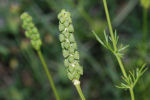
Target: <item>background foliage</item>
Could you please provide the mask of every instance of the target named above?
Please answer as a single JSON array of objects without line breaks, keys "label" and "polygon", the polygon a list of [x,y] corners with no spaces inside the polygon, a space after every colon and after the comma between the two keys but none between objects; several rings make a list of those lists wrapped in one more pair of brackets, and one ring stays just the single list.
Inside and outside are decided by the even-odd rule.
[{"label": "background foliage", "polygon": [[[47,62],[49,68],[51,69],[54,81],[57,87],[59,93],[62,99],[60,100],[79,100],[79,97],[74,87],[66,75],[60,43],[58,37],[59,33],[58,28],[58,23],[57,14],[63,7],[72,13],[73,22],[75,29],[75,37],[77,41],[80,54],[81,62],[83,66],[84,70],[84,74],[81,78],[81,86],[85,95],[88,100],[129,100],[130,96],[126,90],[121,90],[115,87],[115,85],[119,84],[121,79],[121,74],[120,69],[116,60],[114,56],[108,51],[101,46],[97,41],[92,33],[92,29],[101,36],[105,28],[107,31],[107,24],[103,5],[102,0],[33,0],[0,0],[0,100],[54,100],[53,94],[42,66],[36,53],[33,49],[29,43],[29,39],[25,38],[24,31],[21,27],[20,15],[25,11],[31,14],[34,19],[33,19],[40,32],[41,36],[43,42],[42,51]],[[126,65],[126,69],[133,69],[142,65],[145,61],[148,65],[146,66],[149,67],[150,61],[150,43],[148,35],[146,44],[142,42],[142,8],[140,4],[139,0],[107,0],[113,25],[116,29],[122,43],[130,45],[128,49],[125,53],[123,60]],[[149,69],[144,75],[135,88],[135,92],[136,100],[150,100],[150,90],[149,86],[150,82],[150,74]],[[150,32],[148,29],[148,33]]]}]

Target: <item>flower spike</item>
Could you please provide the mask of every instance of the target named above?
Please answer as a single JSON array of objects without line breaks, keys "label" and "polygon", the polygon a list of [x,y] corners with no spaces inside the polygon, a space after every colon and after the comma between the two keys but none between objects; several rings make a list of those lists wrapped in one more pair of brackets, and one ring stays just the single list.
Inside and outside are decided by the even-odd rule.
[{"label": "flower spike", "polygon": [[59,36],[59,40],[60,40],[63,53],[64,59],[65,57],[64,64],[67,70],[67,75],[70,80],[74,81],[79,80],[80,76],[81,75],[83,74],[83,70],[80,64],[79,63],[79,52],[77,50],[77,45],[73,34],[74,30],[72,23],[71,16],[71,14],[65,10],[64,9],[59,13],[58,17],[59,21],[59,31],[61,32]]},{"label": "flower spike", "polygon": [[26,37],[30,39],[31,41],[31,43],[34,49],[39,50],[42,44],[42,42],[40,38],[40,33],[39,35],[38,29],[37,29],[32,21],[32,17],[27,13],[26,12],[22,14],[21,17],[23,23],[22,26],[26,31],[25,33]]}]

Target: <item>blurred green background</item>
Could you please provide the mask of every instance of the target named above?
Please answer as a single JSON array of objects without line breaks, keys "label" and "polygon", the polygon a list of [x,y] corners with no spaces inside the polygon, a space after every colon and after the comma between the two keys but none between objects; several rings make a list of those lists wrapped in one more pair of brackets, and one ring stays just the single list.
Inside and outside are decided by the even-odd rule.
[{"label": "blurred green background", "polygon": [[[20,15],[24,12],[28,12],[32,16],[34,21],[40,32],[43,43],[42,50],[43,53],[49,68],[51,72],[58,91],[62,100],[80,100],[80,99],[71,81],[67,78],[65,68],[63,62],[63,58],[60,43],[58,37],[59,33],[58,28],[58,22],[57,15],[63,8],[71,12],[73,21],[73,24],[75,28],[75,37],[79,47],[81,65],[83,65],[84,70],[84,74],[81,78],[81,86],[87,100],[130,100],[130,93],[126,90],[120,90],[114,86],[120,83],[122,74],[115,58],[111,53],[100,45],[97,41],[92,33],[92,29],[100,36],[102,36],[104,29],[107,31],[107,24],[102,0],[0,0],[0,100],[56,100],[50,87],[45,73],[41,63],[36,53],[31,46],[28,39],[24,36],[24,31],[21,26]],[[120,43],[131,45],[126,51],[123,60],[127,70],[132,70],[146,62],[148,68],[150,63],[150,34],[146,35],[146,42],[142,41],[143,34],[142,30],[143,24],[143,9],[140,4],[140,0],[107,0],[111,18],[114,29],[117,29],[118,34],[120,37]],[[134,91],[135,91],[136,100],[150,100],[150,69],[145,73],[136,86]],[[148,30],[150,27],[148,25]],[[150,32],[149,29],[147,33]],[[150,17],[148,14],[148,18]]]}]

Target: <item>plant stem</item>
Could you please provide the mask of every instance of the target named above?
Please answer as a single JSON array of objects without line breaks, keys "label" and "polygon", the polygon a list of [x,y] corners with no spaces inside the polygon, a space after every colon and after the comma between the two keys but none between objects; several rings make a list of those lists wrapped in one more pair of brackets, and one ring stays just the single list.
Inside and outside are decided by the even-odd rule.
[{"label": "plant stem", "polygon": [[115,40],[112,27],[109,15],[107,4],[106,0],[103,0],[105,12],[106,14],[108,25],[110,32],[110,33],[112,40],[114,49],[116,52],[117,49]]},{"label": "plant stem", "polygon": [[[106,0],[103,0],[105,10],[108,24],[110,32],[111,37],[112,39],[114,50],[117,51],[117,47],[115,42],[114,35],[111,23],[108,10],[107,4]],[[119,56],[115,54],[115,51],[114,53],[117,59],[120,66],[122,72],[125,77],[127,77],[126,70],[125,72],[124,66]]]},{"label": "plant stem", "polygon": [[144,47],[146,47],[147,36],[148,30],[148,12],[146,8],[143,8],[143,37]]},{"label": "plant stem", "polygon": [[130,88],[129,91],[130,91],[131,99],[131,100],[135,100],[133,89],[134,88]]},{"label": "plant stem", "polygon": [[51,87],[52,87],[52,89],[56,98],[56,100],[60,100],[58,93],[57,94],[56,88],[53,81],[52,77],[49,70],[44,58],[41,52],[41,50],[39,50],[37,51],[40,59],[42,63],[47,76]]},{"label": "plant stem", "polygon": [[[114,55],[115,55],[120,66],[122,72],[125,78],[126,76],[127,78],[127,72],[126,74],[125,68],[120,57],[116,54],[116,52],[118,48],[117,49],[117,44],[116,44],[113,31],[110,19],[108,9],[106,0],[103,0],[105,10],[108,24],[110,33],[112,39],[114,50]],[[129,89],[131,96],[131,100],[135,100],[134,97],[134,93],[133,88],[131,88]]]},{"label": "plant stem", "polygon": [[[120,57],[116,55],[115,55],[120,66],[122,72],[125,78],[126,76],[127,78],[127,74],[124,68],[124,66]],[[132,87],[131,89],[130,87],[129,92],[130,90],[131,100],[135,100],[134,96],[134,92]],[[134,86],[133,85],[133,87],[134,87]]]},{"label": "plant stem", "polygon": [[82,90],[80,86],[80,84],[75,84],[75,86],[79,95],[81,96],[79,97],[83,100],[86,100],[83,94]]},{"label": "plant stem", "polygon": [[127,73],[126,72],[123,64],[121,58],[117,55],[115,55],[120,66],[122,72],[125,78],[126,76],[127,78]]}]

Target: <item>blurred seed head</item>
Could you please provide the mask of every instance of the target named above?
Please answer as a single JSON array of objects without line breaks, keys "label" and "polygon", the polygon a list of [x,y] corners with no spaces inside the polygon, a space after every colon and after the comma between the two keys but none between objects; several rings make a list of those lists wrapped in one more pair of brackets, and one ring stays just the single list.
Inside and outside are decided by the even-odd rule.
[{"label": "blurred seed head", "polygon": [[20,5],[17,3],[12,3],[10,6],[10,10],[13,14],[17,14],[18,13],[20,9]]},{"label": "blurred seed head", "polygon": [[16,58],[12,58],[9,63],[10,68],[14,70],[14,69],[18,68],[19,64],[18,60]]},{"label": "blurred seed head", "polygon": [[21,50],[26,50],[29,46],[29,41],[27,39],[23,39],[21,42],[20,46]]},{"label": "blurred seed head", "polygon": [[40,33],[39,33],[37,28],[35,26],[32,20],[32,18],[29,14],[25,12],[25,14],[24,12],[21,16],[21,19],[23,23],[22,26],[25,30],[26,31],[25,34],[27,38],[29,38],[34,49],[39,50],[42,44],[42,42],[40,38]]},{"label": "blurred seed head", "polygon": [[48,34],[46,34],[44,38],[45,43],[50,44],[52,44],[54,41],[54,39],[52,35]]}]

